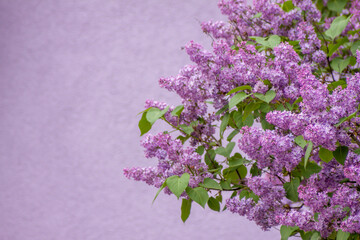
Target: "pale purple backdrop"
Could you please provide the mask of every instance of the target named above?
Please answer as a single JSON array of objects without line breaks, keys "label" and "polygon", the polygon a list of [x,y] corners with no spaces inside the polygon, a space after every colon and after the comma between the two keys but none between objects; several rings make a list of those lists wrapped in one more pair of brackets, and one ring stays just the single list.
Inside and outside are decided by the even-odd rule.
[{"label": "pale purple backdrop", "polygon": [[151,98],[177,104],[177,98],[158,87],[157,82],[161,76],[175,75],[183,65],[190,62],[181,47],[191,39],[209,46],[210,40],[200,30],[199,21],[224,19],[217,8],[217,0],[60,0],[0,0],[0,217],[0,240],[64,240],[213,239],[279,239],[278,231],[263,232],[256,226],[245,219],[227,212],[221,213],[210,212],[194,204],[188,223],[183,224],[180,219],[180,203],[174,196],[160,195],[155,204],[150,205],[157,190],[145,184],[127,180],[122,174],[123,167],[155,165],[156,160],[146,160],[139,145],[138,116],[146,99]]}]

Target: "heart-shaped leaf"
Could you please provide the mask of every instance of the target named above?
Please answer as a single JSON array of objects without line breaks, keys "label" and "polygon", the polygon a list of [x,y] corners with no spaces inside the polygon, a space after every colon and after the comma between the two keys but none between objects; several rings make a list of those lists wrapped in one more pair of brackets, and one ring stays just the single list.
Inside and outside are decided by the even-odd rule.
[{"label": "heart-shaped leaf", "polygon": [[212,197],[210,197],[207,203],[208,203],[209,208],[215,211],[218,211],[219,213],[220,209],[220,205],[218,200]]},{"label": "heart-shaped leaf", "polygon": [[169,106],[167,107],[163,110],[161,110],[157,108],[151,108],[147,111],[146,115],[146,119],[152,124],[154,123],[160,118],[168,111],[169,107]]},{"label": "heart-shaped leaf", "polygon": [[276,94],[277,93],[273,90],[269,90],[265,95],[258,93],[254,93],[254,96],[263,101],[269,103],[275,98]]},{"label": "heart-shaped leaf", "polygon": [[220,147],[215,150],[215,153],[223,156],[227,158],[229,158],[232,151],[235,145],[235,143],[234,142],[230,142],[230,144],[229,142],[226,148],[222,147]]},{"label": "heart-shaped leaf", "polygon": [[333,154],[335,158],[340,164],[344,165],[344,163],[348,154],[349,149],[347,148],[349,147],[343,146],[339,146],[339,148],[338,146],[334,152],[333,150]]},{"label": "heart-shaped leaf", "polygon": [[348,0],[329,0],[327,3],[327,7],[331,10],[336,12],[341,13],[346,4],[347,4]]},{"label": "heart-shaped leaf", "polygon": [[179,198],[180,196],[184,191],[188,185],[190,177],[191,176],[187,173],[184,173],[181,177],[174,175],[166,179],[166,184],[172,193],[173,193]]},{"label": "heart-shaped leaf", "polygon": [[323,160],[323,161],[328,163],[329,162],[333,159],[334,155],[333,157],[333,152],[327,149],[320,147],[319,154],[320,159]]},{"label": "heart-shaped leaf", "polygon": [[208,193],[205,189],[201,187],[193,188],[188,187],[187,189],[186,187],[186,191],[188,195],[192,200],[196,202],[204,208],[209,198]]}]

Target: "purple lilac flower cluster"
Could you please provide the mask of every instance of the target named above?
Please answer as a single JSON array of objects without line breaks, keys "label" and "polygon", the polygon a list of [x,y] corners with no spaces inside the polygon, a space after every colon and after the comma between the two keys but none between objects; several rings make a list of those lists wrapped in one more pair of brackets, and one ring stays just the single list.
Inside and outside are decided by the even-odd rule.
[{"label": "purple lilac flower cluster", "polygon": [[[141,143],[147,158],[158,158],[157,167],[124,169],[127,178],[145,182],[158,188],[171,176],[189,173],[190,179],[188,186],[192,188],[201,186],[206,177],[222,184],[204,187],[208,192],[216,190],[219,197],[223,191],[234,191],[233,196],[225,201],[228,210],[254,221],[265,230],[277,225],[296,226],[303,232],[318,231],[324,239],[339,231],[360,234],[360,119],[360,47],[360,0],[347,1],[341,13],[328,14],[331,2],[323,1],[319,10],[312,0],[254,0],[252,6],[246,4],[246,0],[220,0],[218,5],[222,13],[229,17],[229,22],[213,21],[201,23],[202,30],[212,38],[212,50],[208,51],[199,44],[191,41],[184,48],[193,64],[183,67],[177,76],[159,79],[159,86],[180,96],[183,109],[180,114],[172,114],[175,108],[165,103],[147,100],[145,108],[168,109],[163,118],[175,130],[180,130],[180,135],[176,139],[170,134],[146,135]],[[238,138],[235,150],[240,151],[247,158],[241,160],[246,169],[251,169],[245,178],[230,162],[235,161],[231,156],[223,136],[230,128]],[[336,15],[349,17],[348,23],[334,40],[324,36],[325,32],[330,29]],[[244,97],[234,109],[226,108],[233,98],[240,95]],[[243,123],[249,113],[255,122],[264,124],[262,129],[251,122]],[[280,42],[274,45],[269,44],[271,35],[277,35]],[[220,162],[215,158],[216,152],[226,158]],[[195,151],[197,146],[206,152],[203,156]],[[220,140],[215,136],[220,125]],[[188,126],[191,132],[184,131],[183,126]],[[259,42],[253,37],[263,37]],[[185,142],[189,137],[191,147]],[[184,191],[182,197],[189,198]],[[238,92],[233,90],[242,86]],[[274,97],[269,97],[273,91]]]},{"label": "purple lilac flower cluster", "polygon": [[165,182],[166,178],[175,175],[181,175],[184,173],[189,173],[190,177],[189,186],[195,187],[207,177],[212,177],[212,175],[207,172],[207,165],[201,162],[201,156],[191,147],[184,147],[179,139],[174,139],[168,134],[160,133],[154,136],[150,134],[146,135],[141,142],[141,144],[145,149],[145,154],[146,158],[151,158],[155,157],[158,159],[158,163],[157,167],[151,167],[141,168],[137,167],[124,169],[124,174],[127,178],[139,181],[143,181],[158,188]]},{"label": "purple lilac flower cluster", "polygon": [[241,131],[242,135],[239,140],[238,145],[239,149],[245,153],[252,159],[257,159],[257,166],[260,168],[268,168],[273,173],[280,174],[284,168],[289,172],[299,164],[303,155],[303,149],[295,144],[293,138],[285,135],[285,136],[280,135],[273,131],[267,130],[263,130],[259,128],[244,127]]}]

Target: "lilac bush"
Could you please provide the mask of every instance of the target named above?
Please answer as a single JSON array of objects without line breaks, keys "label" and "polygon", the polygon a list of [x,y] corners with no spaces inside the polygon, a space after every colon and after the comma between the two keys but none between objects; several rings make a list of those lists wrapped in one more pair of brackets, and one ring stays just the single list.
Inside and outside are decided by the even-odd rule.
[{"label": "lilac bush", "polygon": [[[155,199],[161,190],[182,199],[181,218],[184,222],[189,218],[192,202],[215,211],[226,210],[247,218],[266,230],[280,225],[281,240],[296,235],[304,239],[360,239],[360,28],[360,0],[254,0],[252,5],[247,5],[245,0],[220,0],[218,5],[222,13],[228,16],[229,22],[213,21],[201,23],[201,29],[212,38],[212,50],[206,50],[199,44],[192,41],[184,47],[193,64],[183,67],[176,76],[159,79],[159,86],[180,96],[182,105],[174,106],[151,100],[146,101],[139,126],[142,135],[146,134],[141,142],[147,158],[158,158],[157,167],[124,169],[125,176],[136,181],[143,181],[159,189]],[[166,122],[169,127],[163,132],[154,135],[148,133],[157,120]],[[231,196],[223,192],[232,192]]]}]

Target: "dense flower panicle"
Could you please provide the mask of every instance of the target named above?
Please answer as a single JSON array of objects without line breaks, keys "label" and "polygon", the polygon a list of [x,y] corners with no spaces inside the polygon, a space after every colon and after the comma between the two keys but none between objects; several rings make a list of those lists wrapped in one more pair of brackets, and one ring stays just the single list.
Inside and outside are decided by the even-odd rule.
[{"label": "dense flower panicle", "polygon": [[300,40],[300,44],[302,51],[302,53],[306,54],[310,54],[315,52],[315,51],[321,47],[321,42],[318,38],[314,30],[314,27],[310,24],[306,22],[303,22],[298,25],[297,30],[297,35],[295,39],[292,40],[296,39]]},{"label": "dense flower panicle", "polygon": [[260,200],[256,202],[251,198],[243,198],[240,200],[234,199],[228,199],[226,203],[227,208],[233,213],[237,213],[242,216],[246,216],[249,220],[254,221],[264,230],[268,230],[270,228],[279,224],[279,219],[275,217],[284,213],[285,209],[281,200],[285,197],[285,192],[282,186],[275,186],[270,182],[260,177],[254,177],[248,179],[248,184],[249,188],[253,191],[253,193],[259,196]]},{"label": "dense flower panicle", "polygon": [[314,229],[315,227],[314,215],[311,211],[307,210],[300,211],[292,209],[291,210],[285,211],[284,214],[280,215],[280,214],[276,216],[277,220],[281,225],[290,226],[297,226],[301,229],[305,231],[310,231]]},{"label": "dense flower panicle", "polygon": [[346,219],[342,222],[340,227],[343,231],[353,233],[359,233],[360,225],[360,213],[357,214]]},{"label": "dense flower panicle", "polygon": [[158,157],[158,164],[156,168],[152,167],[144,168],[128,168],[124,169],[124,173],[127,178],[139,181],[143,181],[150,185],[154,185],[156,187],[160,187],[165,181],[169,177],[173,175],[181,175],[186,172],[190,174],[190,179],[189,184],[191,187],[195,187],[207,177],[212,177],[212,175],[207,172],[207,165],[201,162],[201,156],[191,147],[184,147],[179,139],[173,140],[169,134],[160,133],[156,135],[147,134],[140,143],[145,149],[145,156],[149,158]]},{"label": "dense flower panicle", "polygon": [[261,200],[257,203],[251,198],[243,198],[240,200],[234,198],[230,199],[227,199],[226,203],[226,207],[233,213],[237,213],[241,216],[246,216],[250,221],[254,221],[258,225],[264,230],[269,230],[270,228],[279,224],[279,222],[276,217],[279,213],[284,211],[280,204],[273,202],[270,205],[261,201]]},{"label": "dense flower panicle", "polygon": [[324,66],[326,62],[326,54],[325,52],[321,50],[318,50],[314,52],[312,56],[312,60],[317,63],[321,65],[322,66]]},{"label": "dense flower panicle", "polygon": [[229,24],[221,21],[207,21],[209,22],[205,22],[201,23],[202,30],[206,33],[210,34],[216,39],[225,39],[229,45],[233,45],[232,44],[234,41],[234,35],[232,34],[233,30]]},{"label": "dense flower panicle", "polygon": [[360,184],[360,155],[354,154],[355,153],[350,153],[345,163],[344,168],[344,175],[352,181],[358,182],[357,183],[359,186]]},{"label": "dense flower panicle", "polygon": [[244,127],[241,131],[242,135],[239,140],[238,145],[239,149],[245,153],[252,159],[256,159],[257,163],[260,168],[269,168],[272,172],[277,173],[281,173],[284,167],[287,171],[291,171],[294,167],[298,165],[303,155],[303,149],[296,145],[291,137],[278,135],[276,132],[268,130],[264,131],[264,130],[258,128],[254,128]]},{"label": "dense flower panicle", "polygon": [[316,22],[320,21],[321,15],[320,11],[316,8],[315,4],[310,0],[293,0],[294,5],[295,5],[305,12],[307,18],[309,22],[313,21]]},{"label": "dense flower panicle", "polygon": [[272,202],[275,201],[281,201],[284,197],[285,199],[285,191],[282,185],[277,186],[275,185],[271,182],[261,177],[253,177],[248,179],[248,187],[252,190],[254,194],[258,195],[264,201]]}]

